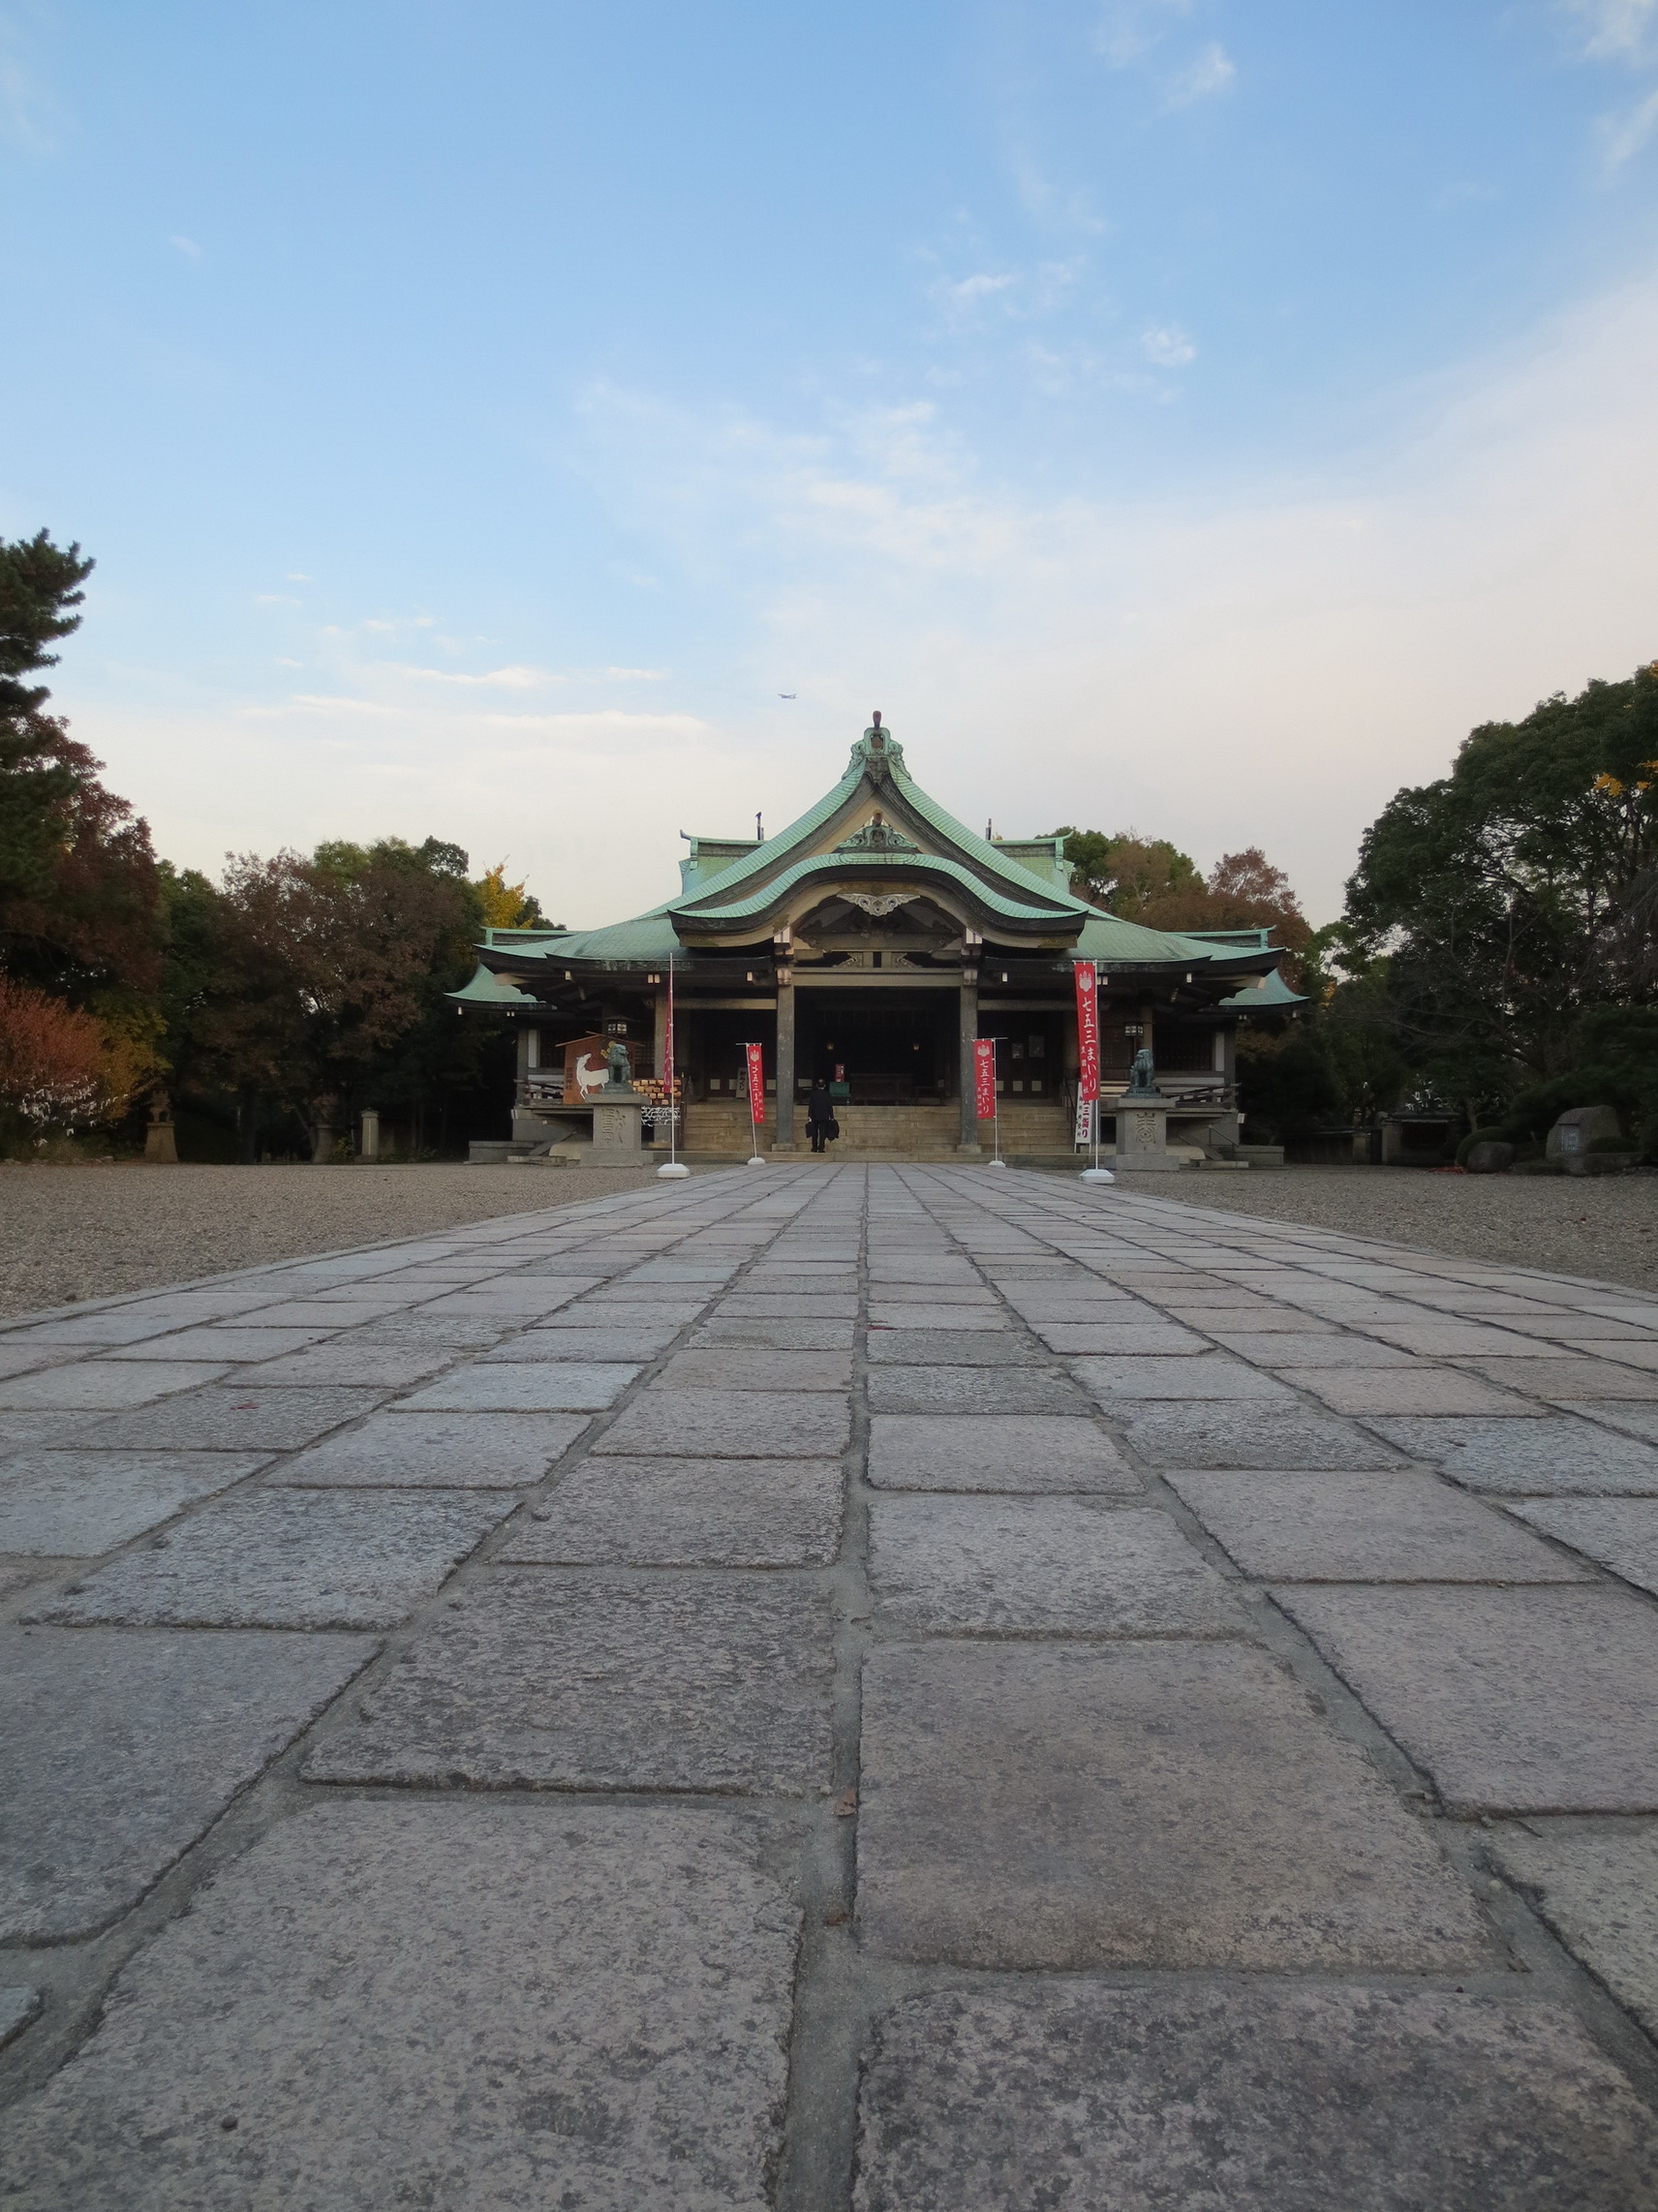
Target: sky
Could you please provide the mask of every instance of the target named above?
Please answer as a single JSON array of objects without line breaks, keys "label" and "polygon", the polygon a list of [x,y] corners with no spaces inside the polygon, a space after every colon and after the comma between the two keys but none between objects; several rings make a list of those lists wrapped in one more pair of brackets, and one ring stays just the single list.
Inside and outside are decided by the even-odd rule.
[{"label": "sky", "polygon": [[877,706],[925,787],[970,824],[1026,837],[1067,823],[1171,838],[1204,864],[1253,844],[1288,872],[1315,923],[1335,916],[1365,828],[1400,785],[1442,776],[1468,728],[1658,657],[1658,0],[286,0],[282,8],[0,0],[0,535],[77,539],[98,562],[53,696],[174,861],[216,873],[228,852],[436,834],[529,881],[553,918],[588,927],[655,906],[676,889],[680,835],[776,829],[828,788]]}]

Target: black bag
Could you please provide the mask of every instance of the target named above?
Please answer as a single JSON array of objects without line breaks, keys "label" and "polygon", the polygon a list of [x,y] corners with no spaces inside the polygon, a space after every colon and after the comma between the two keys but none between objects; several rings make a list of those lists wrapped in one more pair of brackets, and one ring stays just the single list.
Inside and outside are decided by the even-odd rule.
[{"label": "black bag", "polygon": [[838,1121],[832,1117],[825,1125],[825,1134],[828,1141],[837,1140],[841,1134],[841,1128]]}]

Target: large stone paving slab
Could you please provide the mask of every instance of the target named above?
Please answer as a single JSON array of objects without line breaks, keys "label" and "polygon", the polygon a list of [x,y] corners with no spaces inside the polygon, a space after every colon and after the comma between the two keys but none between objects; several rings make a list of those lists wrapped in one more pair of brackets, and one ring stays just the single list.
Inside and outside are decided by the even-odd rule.
[{"label": "large stone paving slab", "polygon": [[1507,1495],[1566,1493],[1658,1494],[1658,1448],[1581,1420],[1545,1416],[1531,1422],[1383,1418],[1369,1425],[1413,1459],[1434,1464],[1471,1488]]},{"label": "large stone paving slab", "polygon": [[1114,1324],[1089,1324],[1039,1322],[1033,1325],[1034,1333],[1057,1353],[1074,1355],[1162,1356],[1202,1353],[1209,1349],[1207,1339],[1190,1329],[1158,1320]]},{"label": "large stone paving slab", "polygon": [[680,1332],[678,1324],[641,1321],[637,1323],[601,1324],[594,1327],[562,1327],[529,1331],[496,1345],[482,1355],[480,1364],[563,1361],[649,1363],[660,1355]]},{"label": "large stone paving slab", "polygon": [[1508,1509],[1535,1527],[1604,1565],[1622,1580],[1658,1595],[1658,1499],[1629,1498],[1587,1498],[1520,1502]]},{"label": "large stone paving slab", "polygon": [[1238,1644],[1031,1644],[956,1643],[878,1648],[865,1666],[858,1917],[866,1942],[888,1957],[998,1969],[1164,1968],[1448,1970],[1489,1959],[1491,1943],[1465,1890],[1445,1865],[1425,1824],[1409,1816],[1367,1761],[1330,1730],[1293,1677],[1267,1654]]},{"label": "large stone paving slab", "polygon": [[788,1351],[764,1347],[693,1348],[679,1352],[665,1366],[653,1387],[664,1390],[697,1389],[719,1391],[846,1391],[851,1383],[851,1353],[831,1351]]},{"label": "large stone paving slab", "polygon": [[306,1770],[313,1779],[437,1786],[455,1780],[482,1786],[814,1793],[829,1783],[831,1628],[826,1596],[803,1580],[691,1571],[633,1576],[505,1568],[467,1591],[460,1607],[424,1625],[395,1673],[373,1692],[364,1716],[313,1752]]},{"label": "large stone paving slab", "polygon": [[1627,1365],[1603,1359],[1559,1357],[1483,1359],[1468,1363],[1492,1381],[1513,1390],[1530,1393],[1543,1400],[1575,1401],[1602,1398],[1609,1400],[1658,1401],[1658,1376]]},{"label": "large stone paving slab", "polygon": [[787,1350],[852,1350],[855,1325],[852,1321],[776,1320],[715,1318],[699,1325],[691,1340],[695,1346],[738,1345],[766,1346]]},{"label": "large stone paving slab", "polygon": [[873,1368],[868,1377],[868,1400],[872,1414],[1016,1415],[1081,1416],[1089,1410],[1089,1400],[1061,1370],[1028,1367],[992,1371],[949,1366],[932,1367],[910,1365]]},{"label": "large stone paving slab", "polygon": [[389,1394],[383,1388],[325,1386],[306,1389],[273,1388],[249,1383],[242,1387],[200,1390],[181,1398],[115,1415],[80,1429],[76,1438],[99,1449],[288,1450],[307,1445],[330,1430],[373,1411]]},{"label": "large stone paving slab", "polygon": [[404,1398],[399,1403],[411,1411],[538,1412],[599,1410],[608,1407],[642,1371],[638,1365],[571,1361],[548,1361],[540,1363],[494,1364],[476,1363]]},{"label": "large stone paving slab", "polygon": [[919,1634],[1059,1635],[1074,1637],[1204,1636],[1245,1632],[1246,1620],[1221,1576],[1206,1563],[1163,1512],[1102,1508],[1077,1498],[912,1495],[876,1498],[871,1507],[871,1582],[884,1618],[893,1626]]},{"label": "large stone paving slab", "polygon": [[867,1355],[872,1365],[986,1367],[1001,1367],[1043,1364],[1038,1353],[1011,1332],[971,1332],[963,1334],[933,1328],[880,1328],[871,1325],[866,1337]]},{"label": "large stone paving slab", "polygon": [[1215,1340],[1230,1351],[1257,1365],[1273,1368],[1409,1368],[1413,1364],[1411,1356],[1392,1346],[1343,1333],[1310,1334],[1286,1329],[1265,1332],[1252,1322],[1248,1330],[1227,1328],[1214,1330]]},{"label": "large stone paving slab", "polygon": [[[261,1362],[312,1346],[328,1334],[324,1326],[284,1329],[271,1327],[214,1324],[185,1331],[155,1341],[132,1344],[109,1351],[106,1356],[113,1362],[193,1362],[215,1363]],[[343,1328],[353,1317],[341,1309],[334,1326]]]},{"label": "large stone paving slab", "polygon": [[587,1416],[568,1414],[498,1413],[414,1413],[394,1410],[371,1416],[367,1421],[280,1462],[269,1478],[273,1484],[322,1487],[518,1489],[536,1484],[589,1425]]},{"label": "large stone paving slab", "polygon": [[1658,1674],[1658,1616],[1644,1601],[1608,1584],[1576,1587],[1335,1589],[1281,1587],[1275,1595],[1397,1741],[1431,1777],[1454,1812],[1658,1811],[1658,1715],[1649,1687]]},{"label": "large stone paving slab", "polygon": [[141,1364],[119,1364],[111,1358],[77,1362],[12,1378],[0,1384],[0,1409],[13,1412],[50,1411],[102,1411],[139,1407],[214,1381],[228,1371],[225,1363],[154,1361]]},{"label": "large stone paving slab", "polygon": [[1505,1823],[1489,1831],[1486,1845],[1496,1864],[1530,1897],[1558,1937],[1653,2036],[1658,2036],[1658,1825],[1588,1824],[1568,1820],[1538,1823],[1533,1828]]},{"label": "large stone paving slab", "polygon": [[268,1456],[181,1452],[172,1454],[101,1453],[63,1450],[18,1455],[0,1462],[0,1553],[67,1557],[96,1557],[167,1520],[184,1506],[232,1485],[268,1463]]},{"label": "large stone paving slab", "polygon": [[1226,1354],[1206,1349],[1196,1356],[1177,1358],[1153,1356],[1090,1357],[1076,1359],[1072,1364],[1078,1378],[1102,1405],[1121,1399],[1178,1400],[1278,1400],[1294,1404],[1293,1394],[1282,1381]]},{"label": "large stone paving slab", "polygon": [[60,1622],[312,1628],[362,1628],[393,1625],[435,1589],[510,1508],[509,1500],[481,1491],[379,1491],[362,1494],[305,1489],[261,1489],[202,1510],[150,1544],[128,1551],[50,1605],[41,1616]]},{"label": "large stone paving slab", "polygon": [[[790,1319],[855,1320],[858,1316],[858,1301],[855,1295],[801,1292],[736,1293],[725,1296],[713,1309],[714,1319]],[[700,1306],[685,1316],[690,1320],[702,1310]]]},{"label": "large stone paving slab", "polygon": [[912,1999],[880,2021],[863,2079],[855,2212],[1650,2212],[1658,2202],[1658,2137],[1649,2109],[1565,2007],[1447,1992],[1258,1985],[1115,1988],[1085,1982],[1016,1993],[954,1991]]},{"label": "large stone paving slab", "polygon": [[563,1479],[551,1501],[510,1531],[499,1556],[507,1562],[553,1564],[719,1565],[738,1567],[828,1565],[839,1551],[844,1473],[836,1459],[588,1459]]},{"label": "large stone paving slab", "polygon": [[844,1395],[819,1392],[740,1392],[650,1389],[627,1407],[594,1448],[598,1453],[629,1456],[799,1458],[817,1459],[837,1456],[845,1448],[850,1427],[849,1402]]},{"label": "large stone paving slab", "polygon": [[1044,1493],[1079,1491],[1138,1493],[1144,1483],[1101,1428],[1090,1419],[1044,1415],[875,1415],[871,1424],[869,1481],[886,1490]]},{"label": "large stone paving slab", "polygon": [[1469,1374],[1418,1363],[1407,1367],[1279,1367],[1281,1377],[1340,1413],[1359,1415],[1539,1417],[1541,1410],[1533,1400],[1495,1390]]},{"label": "large stone paving slab", "polygon": [[362,1344],[353,1338],[263,1362],[250,1377],[264,1385],[308,1386],[334,1384],[364,1384],[403,1390],[433,1375],[449,1364],[455,1355],[451,1347],[415,1347]]},{"label": "large stone paving slab", "polygon": [[1481,1504],[1438,1478],[1418,1469],[1385,1473],[1176,1472],[1168,1479],[1244,1574],[1265,1580],[1372,1582],[1555,1582],[1584,1579],[1585,1572],[1567,1556],[1515,1530],[1498,1510]]},{"label": "large stone paving slab", "polygon": [[740,1818],[708,1810],[384,1803],[321,1806],[275,1828],[129,1966],[94,2038],[46,2089],[10,2115],[10,2186],[37,2212],[171,2212],[186,2206],[255,2212],[370,2212],[414,2204],[439,2212],[766,2212],[781,2133],[797,1916]]},{"label": "large stone paving slab", "polygon": [[378,1645],[368,1637],[221,1632],[169,1633],[38,1628],[8,1631],[0,1639],[0,1942],[40,1943],[84,1935],[108,1923],[141,1895],[369,1660]]},{"label": "large stone paving slab", "polygon": [[1364,1430],[1335,1416],[1319,1414],[1293,1403],[1211,1400],[1187,1402],[1125,1402],[1112,1410],[1131,1445],[1154,1466],[1173,1468],[1341,1469],[1366,1470],[1398,1465],[1398,1456]]},{"label": "large stone paving slab", "polygon": [[956,1306],[872,1298],[869,1313],[871,1327],[881,1328],[960,1332],[964,1335],[1002,1333],[1010,1327],[1006,1315],[992,1306]]}]

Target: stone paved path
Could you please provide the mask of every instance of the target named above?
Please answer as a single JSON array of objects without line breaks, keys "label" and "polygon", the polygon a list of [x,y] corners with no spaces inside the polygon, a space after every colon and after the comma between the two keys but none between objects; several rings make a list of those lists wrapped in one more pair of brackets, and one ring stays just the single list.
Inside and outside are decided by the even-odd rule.
[{"label": "stone paved path", "polygon": [[799,1168],[732,1172],[21,1322],[0,1337],[0,2203],[36,2212],[1152,2212],[1658,2208],[1658,1305],[1639,1295],[994,1170]]}]

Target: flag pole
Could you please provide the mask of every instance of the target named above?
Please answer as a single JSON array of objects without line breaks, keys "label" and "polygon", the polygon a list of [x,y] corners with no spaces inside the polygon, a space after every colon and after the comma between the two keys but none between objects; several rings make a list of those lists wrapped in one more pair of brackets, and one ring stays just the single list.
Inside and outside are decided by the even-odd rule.
[{"label": "flag pole", "polygon": [[1079,961],[1074,967],[1078,1033],[1078,1091],[1079,1116],[1085,1104],[1090,1114],[1092,1165],[1081,1172],[1080,1180],[1095,1184],[1111,1184],[1116,1181],[1112,1172],[1101,1167],[1099,1154],[1101,1112],[1098,992],[1098,970],[1095,963]]},{"label": "flag pole", "polygon": [[657,1172],[660,1178],[686,1178],[691,1171],[677,1160],[677,1132],[678,1109],[675,1090],[674,998],[674,966],[671,954],[667,966],[667,1001],[662,1078],[665,1103],[669,1121],[670,1138],[670,1161],[660,1166]]}]

